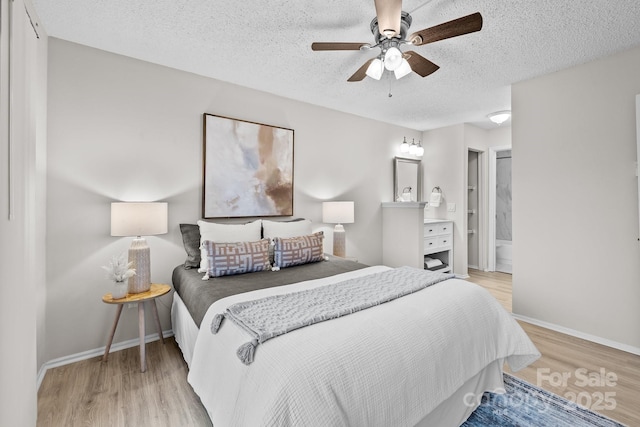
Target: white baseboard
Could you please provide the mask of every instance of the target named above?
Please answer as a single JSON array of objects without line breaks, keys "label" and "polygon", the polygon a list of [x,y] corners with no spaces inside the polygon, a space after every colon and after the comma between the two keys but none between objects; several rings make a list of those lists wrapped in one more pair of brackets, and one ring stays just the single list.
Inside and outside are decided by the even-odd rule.
[{"label": "white baseboard", "polygon": [[615,341],[589,334],[544,321],[516,314],[513,314],[513,317],[518,320],[548,329],[568,335],[620,350],[636,355],[640,355],[640,348],[621,343]]},{"label": "white baseboard", "polygon": [[462,279],[468,279],[471,277],[467,274],[455,274],[455,278]]},{"label": "white baseboard", "polygon": [[[105,350],[106,346],[102,346],[102,347],[54,359],[44,363],[40,368],[37,375],[37,389],[38,391],[43,380],[47,370],[53,368],[69,364],[103,355]],[[121,342],[112,344],[109,354],[118,351],[133,347],[137,347],[140,343],[139,338],[136,338]],[[154,333],[145,336],[145,343],[156,341],[160,339],[158,333]],[[166,338],[173,336],[174,334],[172,330],[163,331],[163,337]]]}]

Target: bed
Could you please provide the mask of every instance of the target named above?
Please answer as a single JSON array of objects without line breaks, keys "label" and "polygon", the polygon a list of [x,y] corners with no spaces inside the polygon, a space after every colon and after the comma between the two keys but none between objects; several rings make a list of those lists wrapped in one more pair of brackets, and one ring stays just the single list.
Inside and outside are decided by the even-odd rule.
[{"label": "bed", "polygon": [[202,272],[178,266],[174,269],[173,280],[175,290],[171,313],[174,335],[189,367],[188,381],[200,398],[215,426],[454,426],[462,424],[478,405],[483,392],[500,390],[503,386],[502,374],[505,361],[515,372],[539,358],[538,351],[517,323],[487,291],[467,281],[451,278],[409,295],[335,319],[322,322],[284,334],[261,344],[249,366],[239,361],[235,350],[248,341],[247,333],[229,321],[214,335],[210,329],[215,316],[233,304],[278,295],[325,287],[351,280],[365,280],[393,269],[385,266],[368,266],[329,255],[327,260],[270,271],[262,271],[204,280]]}]

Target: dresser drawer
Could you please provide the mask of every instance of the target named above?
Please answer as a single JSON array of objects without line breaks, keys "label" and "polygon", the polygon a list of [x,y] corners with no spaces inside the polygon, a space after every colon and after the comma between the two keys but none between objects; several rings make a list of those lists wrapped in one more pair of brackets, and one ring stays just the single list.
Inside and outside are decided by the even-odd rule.
[{"label": "dresser drawer", "polygon": [[425,224],[424,227],[424,238],[437,235],[440,233],[441,224]]},{"label": "dresser drawer", "polygon": [[444,223],[442,224],[437,224],[437,230],[438,228],[437,234],[440,235],[452,235],[453,229],[452,231],[453,226],[452,223]]},{"label": "dresser drawer", "polygon": [[425,237],[424,240],[424,254],[428,254],[433,252],[432,251],[438,247],[438,237],[433,236],[435,237]]},{"label": "dresser drawer", "polygon": [[437,239],[437,247],[440,249],[447,249],[451,248],[452,242],[452,236],[450,235],[446,235],[442,236],[438,236]]}]

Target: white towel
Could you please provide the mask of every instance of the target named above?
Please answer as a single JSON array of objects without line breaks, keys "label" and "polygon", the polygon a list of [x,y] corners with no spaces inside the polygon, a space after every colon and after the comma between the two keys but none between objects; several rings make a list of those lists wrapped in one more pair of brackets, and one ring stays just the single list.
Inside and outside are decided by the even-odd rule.
[{"label": "white towel", "polygon": [[442,193],[440,192],[432,192],[430,198],[429,205],[435,207],[439,207],[442,200]]},{"label": "white towel", "polygon": [[424,258],[424,263],[426,268],[432,268],[443,265],[442,261],[438,259],[434,259],[427,257]]}]

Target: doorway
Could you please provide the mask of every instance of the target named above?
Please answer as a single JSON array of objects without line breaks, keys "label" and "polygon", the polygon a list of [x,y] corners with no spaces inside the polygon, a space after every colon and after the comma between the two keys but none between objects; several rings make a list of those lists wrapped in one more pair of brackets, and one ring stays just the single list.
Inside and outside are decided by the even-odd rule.
[{"label": "doorway", "polygon": [[477,151],[468,150],[467,181],[467,252],[468,250],[467,258],[468,268],[479,270],[481,265],[480,260],[480,248],[479,235],[480,223],[479,219],[480,211],[480,199],[479,195],[480,185],[480,167],[479,163],[480,155]]},{"label": "doorway", "polygon": [[489,195],[489,248],[488,271],[497,271],[512,274],[512,196],[511,177],[512,173],[511,146],[490,148]]}]

